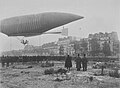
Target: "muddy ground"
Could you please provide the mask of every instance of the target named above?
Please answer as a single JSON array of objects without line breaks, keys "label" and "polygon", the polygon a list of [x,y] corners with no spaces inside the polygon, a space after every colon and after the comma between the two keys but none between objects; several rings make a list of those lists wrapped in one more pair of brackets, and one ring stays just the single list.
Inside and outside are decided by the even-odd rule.
[{"label": "muddy ground", "polygon": [[[53,62],[56,64],[52,67],[44,67],[44,68],[40,66],[40,62],[39,64],[24,64],[26,65],[19,64],[15,64],[13,69],[13,66],[11,66],[7,68],[0,68],[0,88],[120,88],[120,78],[118,78],[110,77],[109,75],[99,76],[95,76],[94,73],[100,73],[101,71],[101,69],[93,69],[91,65],[88,66],[88,71],[84,72],[82,70],[80,71],[76,71],[75,64],[73,61],[73,67],[72,67],[70,72],[68,72],[69,79],[66,79],[64,74],[62,75],[50,74],[52,75],[45,75],[44,72],[47,69],[53,68],[54,69],[64,68],[64,62]],[[57,78],[57,77],[62,79],[63,76],[63,80],[59,81],[54,80]],[[104,72],[105,73],[109,72],[109,69],[105,69]],[[28,66],[32,66],[32,68],[27,68]],[[91,82],[90,77],[92,77],[93,78]]]}]

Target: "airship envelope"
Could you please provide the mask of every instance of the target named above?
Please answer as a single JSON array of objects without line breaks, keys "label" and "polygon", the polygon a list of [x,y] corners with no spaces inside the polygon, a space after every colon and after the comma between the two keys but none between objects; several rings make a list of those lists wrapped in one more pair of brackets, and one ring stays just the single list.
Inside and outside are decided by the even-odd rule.
[{"label": "airship envelope", "polygon": [[21,16],[13,17],[5,19],[0,22],[0,32],[1,32],[9,36],[25,36],[25,37],[38,35],[43,33],[51,29],[61,26],[74,21],[84,18],[81,16],[80,16],[68,13],[52,12],[44,12],[46,13],[42,13],[38,14]]}]

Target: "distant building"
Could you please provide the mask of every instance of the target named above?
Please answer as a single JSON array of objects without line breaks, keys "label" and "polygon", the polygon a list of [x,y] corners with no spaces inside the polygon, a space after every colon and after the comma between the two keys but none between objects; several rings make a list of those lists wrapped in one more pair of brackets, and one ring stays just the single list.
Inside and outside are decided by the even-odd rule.
[{"label": "distant building", "polygon": [[47,43],[42,45],[42,49],[47,50],[50,52],[46,55],[58,55],[59,53],[59,46],[54,42],[50,42],[52,43]]},{"label": "distant building", "polygon": [[68,54],[72,55],[74,53],[73,44],[74,43],[70,43],[76,40],[76,37],[68,36],[69,37],[59,38],[57,43],[59,47],[60,46],[62,45],[64,48],[64,54]]},{"label": "distant building", "polygon": [[[120,48],[119,43],[117,32],[113,32],[109,33],[105,32],[106,33],[98,32],[100,33],[91,34],[90,33],[88,37],[89,41],[94,38],[96,38],[100,45],[101,51],[103,47],[103,43],[106,41],[108,44],[109,42],[110,49],[113,55],[115,55],[119,53],[119,46]],[[89,53],[91,50],[91,48],[90,41],[88,47]]]},{"label": "distant building", "polygon": [[13,51],[8,51],[2,52],[2,54],[0,55],[7,56],[21,56],[22,54],[22,50],[11,50]]},{"label": "distant building", "polygon": [[[80,45],[82,52],[81,50],[81,54],[86,53],[84,54],[88,54],[89,44],[89,39],[87,38],[84,38],[80,39]],[[84,43],[83,44],[83,42],[84,42]]]},{"label": "distant building", "polygon": [[24,50],[33,50],[35,47],[32,45],[26,45],[24,48]]}]

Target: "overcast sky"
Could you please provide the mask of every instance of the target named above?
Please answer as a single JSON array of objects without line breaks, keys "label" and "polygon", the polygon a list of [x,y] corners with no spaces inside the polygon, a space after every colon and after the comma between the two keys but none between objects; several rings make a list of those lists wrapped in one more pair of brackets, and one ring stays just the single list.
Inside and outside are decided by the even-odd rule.
[{"label": "overcast sky", "polygon": [[[67,27],[69,30],[69,35],[71,36],[75,36],[83,38],[84,37],[88,37],[88,34],[92,33],[103,32],[109,32],[116,31],[118,34],[120,40],[120,0],[0,0],[0,20],[10,17],[18,16],[22,15],[31,14],[35,14],[45,12],[63,12],[76,14],[84,17],[84,19],[79,20],[66,25],[64,26]],[[16,37],[9,37],[5,35],[0,33],[0,51],[13,50],[19,49],[23,49],[23,45],[20,42]],[[37,46],[46,42],[57,41],[57,39],[60,37],[64,37],[61,35],[52,35],[48,34],[50,35],[44,35],[26,38],[27,39],[29,40],[29,44],[32,45],[37,45]],[[52,30],[59,30],[63,28],[61,27],[59,27],[54,29]]]}]

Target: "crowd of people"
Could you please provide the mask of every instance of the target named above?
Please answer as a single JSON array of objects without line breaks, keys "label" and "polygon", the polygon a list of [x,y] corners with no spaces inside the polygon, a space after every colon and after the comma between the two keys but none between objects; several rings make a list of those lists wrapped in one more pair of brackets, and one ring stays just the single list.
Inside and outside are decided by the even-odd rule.
[{"label": "crowd of people", "polygon": [[9,67],[9,66],[14,64],[17,63],[23,63],[24,64],[29,62],[34,63],[32,62],[40,63],[38,62],[43,61],[47,59],[45,56],[3,56],[1,57],[0,58],[0,62],[2,65],[2,67]]},{"label": "crowd of people", "polygon": [[61,61],[65,61],[65,69],[66,67],[69,71],[72,66],[72,60],[74,60],[75,60],[76,64],[77,71],[80,71],[83,67],[83,71],[87,71],[87,62],[88,62],[85,53],[82,58],[78,53],[77,57],[75,57],[74,59],[70,56],[68,54],[67,57],[63,56],[65,57],[61,56],[5,56],[1,57],[0,61],[2,65],[2,67],[9,67],[9,66],[14,64],[17,63],[23,63],[24,64],[28,62],[32,62],[39,63],[40,61],[53,60],[54,62],[54,60],[58,61],[63,60]]},{"label": "crowd of people", "polygon": [[[85,55],[84,53],[82,58],[80,55],[79,53],[75,60],[76,64],[77,71],[80,71],[82,68],[83,71],[87,71],[87,63],[88,61],[86,57],[86,53]],[[70,68],[72,67],[72,61],[70,56],[68,54],[65,61],[65,66],[70,72]]]},{"label": "crowd of people", "polygon": [[0,62],[3,68],[4,67],[10,67],[8,66],[20,63],[24,64],[29,63],[38,63],[39,65],[39,62],[50,60],[48,61],[64,61],[65,60],[65,56],[1,56],[0,58]]}]

